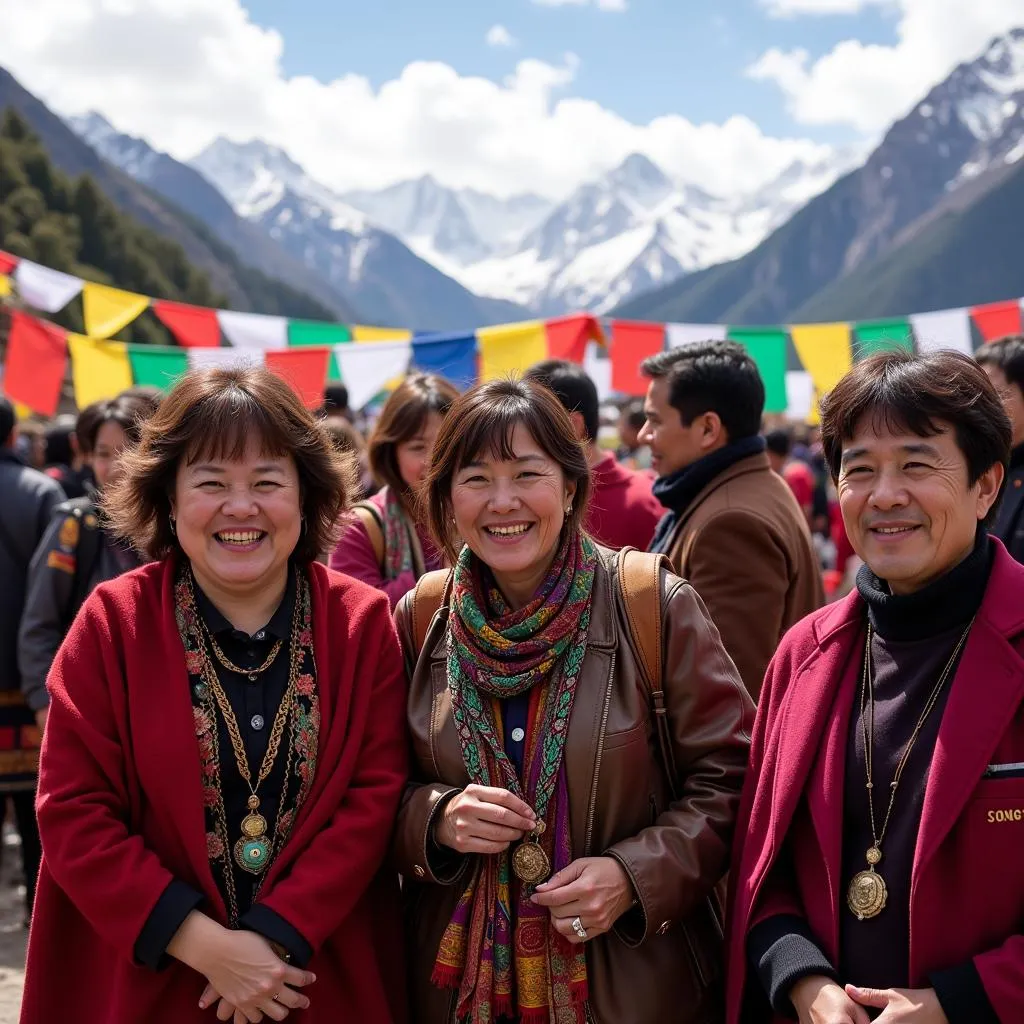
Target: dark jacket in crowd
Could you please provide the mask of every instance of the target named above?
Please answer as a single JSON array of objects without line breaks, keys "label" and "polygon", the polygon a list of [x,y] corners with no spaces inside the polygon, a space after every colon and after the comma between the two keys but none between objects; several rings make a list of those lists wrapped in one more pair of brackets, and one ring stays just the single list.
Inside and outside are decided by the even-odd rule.
[{"label": "dark jacket in crowd", "polygon": [[48,706],[46,679],[58,648],[85,599],[97,585],[141,564],[137,555],[111,537],[103,527],[93,498],[87,497],[65,502],[57,506],[42,541],[32,558],[18,639],[18,659],[22,689],[30,708],[37,710]]},{"label": "dark jacket in crowd", "polygon": [[18,631],[26,596],[26,586],[30,561],[51,520],[55,507],[64,501],[65,496],[58,484],[42,473],[28,467],[11,450],[0,450],[0,690],[17,690],[20,684],[17,654]]},{"label": "dark jacket in crowd", "polygon": [[1020,445],[1013,450],[1006,482],[1003,494],[991,533],[1002,541],[1006,548],[1016,561],[1024,563],[1024,445]]}]

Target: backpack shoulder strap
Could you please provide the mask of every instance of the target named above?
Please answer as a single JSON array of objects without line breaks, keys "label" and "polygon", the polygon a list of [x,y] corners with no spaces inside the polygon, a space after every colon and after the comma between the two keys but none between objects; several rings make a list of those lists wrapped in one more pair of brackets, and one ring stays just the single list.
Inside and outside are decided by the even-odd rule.
[{"label": "backpack shoulder strap", "polygon": [[661,578],[661,570],[671,568],[665,555],[642,552],[627,547],[620,552],[618,563],[619,584],[622,592],[634,650],[640,665],[643,685],[647,694],[662,765],[672,799],[677,799],[679,788],[671,730],[663,685]]},{"label": "backpack shoulder strap", "polygon": [[618,560],[618,575],[634,648],[639,659],[646,689],[651,695],[661,690],[662,656],[661,570],[671,568],[665,555],[643,552],[628,547],[620,552]]},{"label": "backpack shoulder strap", "polygon": [[377,507],[372,501],[361,501],[352,506],[352,512],[364,527],[369,537],[376,559],[378,566],[383,567],[385,550],[385,540],[383,520]]},{"label": "backpack shoulder strap", "polygon": [[419,579],[413,592],[411,603],[415,649],[417,657],[422,650],[432,622],[438,610],[447,603],[453,574],[451,570],[438,570],[425,574]]}]

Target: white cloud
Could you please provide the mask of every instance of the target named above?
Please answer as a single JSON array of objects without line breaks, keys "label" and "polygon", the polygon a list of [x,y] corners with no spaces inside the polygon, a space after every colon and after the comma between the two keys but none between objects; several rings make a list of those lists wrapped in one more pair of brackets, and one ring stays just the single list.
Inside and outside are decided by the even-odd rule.
[{"label": "white cloud", "polygon": [[841,42],[813,63],[807,51],[769,49],[746,72],[753,79],[775,82],[785,95],[790,112],[801,123],[811,125],[845,124],[865,132],[878,132],[904,114],[959,63],[976,58],[992,37],[1024,23],[1024,8],[1019,0],[869,0],[764,0],[765,5],[776,14],[826,14],[861,9],[869,3],[885,3],[899,12],[895,45],[865,44],[853,38]]},{"label": "white cloud", "polygon": [[500,24],[496,24],[488,30],[485,39],[487,44],[492,47],[501,48],[506,48],[515,46],[517,42],[506,27]]},{"label": "white cloud", "polygon": [[896,7],[899,0],[760,0],[761,5],[772,17],[787,18],[803,15],[819,15],[858,14],[870,5],[879,6]]},{"label": "white cloud", "polygon": [[570,53],[558,65],[525,58],[503,82],[462,75],[441,62],[414,62],[376,89],[362,76],[349,73],[326,83],[305,75],[288,77],[281,68],[283,42],[279,34],[253,24],[238,0],[37,0],[6,6],[0,42],[0,63],[62,114],[97,109],[121,130],[140,136],[180,159],[191,157],[220,134],[241,142],[256,136],[284,148],[315,177],[336,188],[374,188],[428,173],[452,187],[473,187],[501,195],[530,190],[556,197],[640,151],[685,181],[717,194],[747,192],[764,186],[796,159],[821,160],[831,150],[808,140],[767,137],[748,117],[733,117],[721,124],[696,124],[676,114],[659,117],[646,124],[634,124],[593,101],[565,95],[580,62]]},{"label": "white cloud", "polygon": [[536,4],[542,6],[558,7],[565,6],[587,6],[591,4],[604,11],[622,12],[627,9],[627,0],[532,0]]}]

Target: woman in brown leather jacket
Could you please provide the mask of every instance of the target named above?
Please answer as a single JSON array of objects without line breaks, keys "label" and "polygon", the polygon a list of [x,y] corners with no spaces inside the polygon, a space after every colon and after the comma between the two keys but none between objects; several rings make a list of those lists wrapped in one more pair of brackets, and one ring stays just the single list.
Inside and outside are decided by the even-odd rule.
[{"label": "woman in brown leather jacket", "polygon": [[[426,483],[427,520],[454,569],[426,576],[396,611],[410,679],[409,717],[414,749],[414,773],[399,814],[395,851],[405,885],[413,1015],[420,1024],[509,1021],[524,1024],[664,1024],[707,1024],[721,1020],[721,935],[711,896],[726,867],[748,750],[754,708],[697,594],[649,556],[629,556],[650,568],[651,613],[637,627],[624,593],[619,556],[594,544],[582,531],[589,486],[586,457],[559,402],[538,383],[501,381],[480,385],[457,400],[439,433]],[[646,695],[663,690],[668,724],[660,745]],[[645,633],[661,638],[653,662],[664,666],[652,684],[641,639]]]}]

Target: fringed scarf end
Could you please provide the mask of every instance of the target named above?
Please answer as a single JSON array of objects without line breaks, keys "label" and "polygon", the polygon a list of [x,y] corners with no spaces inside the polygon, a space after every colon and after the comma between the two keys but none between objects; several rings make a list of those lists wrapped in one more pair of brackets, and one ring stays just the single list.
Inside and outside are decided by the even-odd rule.
[{"label": "fringed scarf end", "polygon": [[440,963],[435,963],[431,976],[431,983],[436,987],[442,989],[453,989],[459,987],[461,982],[463,973],[462,968]]}]

